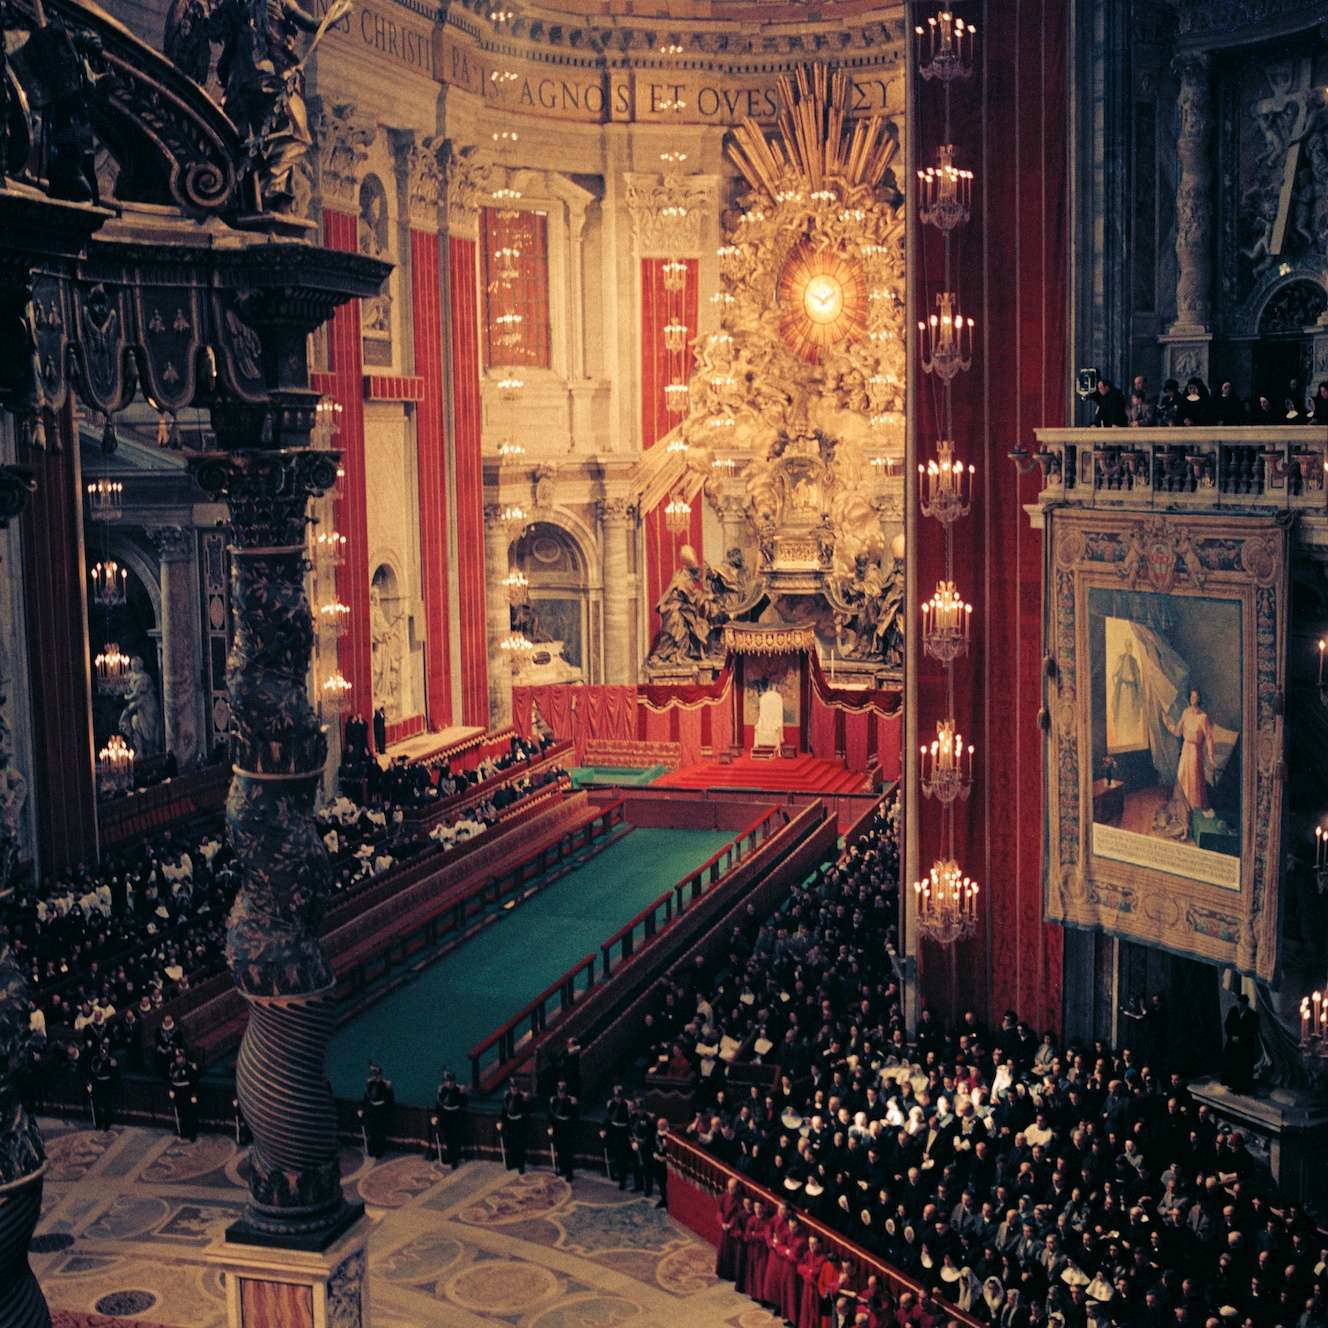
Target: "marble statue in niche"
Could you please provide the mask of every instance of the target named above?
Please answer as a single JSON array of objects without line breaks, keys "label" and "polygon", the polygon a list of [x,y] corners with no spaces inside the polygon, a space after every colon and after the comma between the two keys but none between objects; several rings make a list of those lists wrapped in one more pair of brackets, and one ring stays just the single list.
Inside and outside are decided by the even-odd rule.
[{"label": "marble statue in niche", "polygon": [[118,721],[119,730],[138,758],[157,754],[161,749],[161,710],[155,684],[140,656],[133,656],[130,663],[125,704]]},{"label": "marble statue in niche", "polygon": [[389,722],[399,720],[402,716],[401,677],[403,658],[403,629],[405,625],[404,614],[398,613],[390,620],[384,604],[380,569],[370,590],[370,603],[373,697],[375,707],[382,707]]}]

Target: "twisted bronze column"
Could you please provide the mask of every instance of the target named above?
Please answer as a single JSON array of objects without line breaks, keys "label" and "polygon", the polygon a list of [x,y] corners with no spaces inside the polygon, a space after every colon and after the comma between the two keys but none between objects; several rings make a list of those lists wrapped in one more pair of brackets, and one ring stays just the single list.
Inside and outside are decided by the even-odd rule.
[{"label": "twisted bronze column", "polygon": [[[327,754],[327,735],[305,692],[315,629],[304,586],[308,500],[335,485],[337,455],[322,450],[231,448],[195,458],[191,464],[200,487],[229,501],[231,516],[231,580],[234,635],[227,668],[233,777],[226,812],[229,840],[243,871],[243,883],[229,921],[227,964],[251,1011],[235,1074],[240,1104],[254,1137],[249,1166],[250,1204],[246,1219],[228,1231],[228,1239],[322,1249],[359,1215],[342,1199],[334,1103],[324,1076],[323,1058],[335,1021],[334,975],[316,935],[331,885],[327,856],[312,814]],[[316,399],[311,393],[283,393],[256,419],[252,408],[213,408],[219,440],[273,436],[272,416],[280,417],[282,439],[308,432]]]}]

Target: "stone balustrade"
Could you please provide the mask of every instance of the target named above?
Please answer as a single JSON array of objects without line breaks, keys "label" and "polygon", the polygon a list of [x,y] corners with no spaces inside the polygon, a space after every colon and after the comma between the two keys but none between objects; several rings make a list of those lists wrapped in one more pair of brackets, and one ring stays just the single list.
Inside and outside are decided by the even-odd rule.
[{"label": "stone balustrade", "polygon": [[1316,426],[1283,427],[1083,428],[1036,430],[1037,452],[1018,451],[1010,455],[1023,470],[1041,469],[1043,482],[1036,509],[1066,505],[1134,510],[1229,512],[1288,510],[1311,516],[1328,515],[1328,429]]}]

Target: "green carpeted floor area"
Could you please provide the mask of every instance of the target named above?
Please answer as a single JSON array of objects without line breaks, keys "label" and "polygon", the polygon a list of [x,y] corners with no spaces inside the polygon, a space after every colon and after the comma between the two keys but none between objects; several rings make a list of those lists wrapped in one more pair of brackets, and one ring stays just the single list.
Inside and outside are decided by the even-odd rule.
[{"label": "green carpeted floor area", "polygon": [[657,778],[666,773],[667,769],[663,764],[644,768],[596,767],[591,766],[573,767],[569,772],[574,789],[596,786],[644,787],[650,784]]},{"label": "green carpeted floor area", "polygon": [[336,1097],[360,1099],[370,1056],[382,1064],[400,1102],[425,1106],[433,1101],[443,1063],[456,1070],[460,1083],[469,1083],[469,1050],[603,942],[654,899],[732,840],[729,832],[635,828],[617,842],[528,901],[503,914],[497,922],[423,971],[340,1029],[330,1045],[325,1066]]}]

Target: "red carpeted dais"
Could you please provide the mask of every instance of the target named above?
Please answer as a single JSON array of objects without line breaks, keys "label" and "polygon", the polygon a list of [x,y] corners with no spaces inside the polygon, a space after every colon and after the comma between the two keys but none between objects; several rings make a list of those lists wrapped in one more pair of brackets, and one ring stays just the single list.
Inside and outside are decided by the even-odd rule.
[{"label": "red carpeted dais", "polygon": [[845,794],[870,791],[870,784],[866,774],[848,769],[843,763],[803,754],[791,759],[780,758],[754,759],[746,755],[736,758],[730,764],[714,760],[691,765],[657,779],[650,787],[658,789],[705,789],[718,787],[752,789],[774,792],[795,792]]}]

